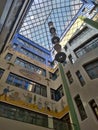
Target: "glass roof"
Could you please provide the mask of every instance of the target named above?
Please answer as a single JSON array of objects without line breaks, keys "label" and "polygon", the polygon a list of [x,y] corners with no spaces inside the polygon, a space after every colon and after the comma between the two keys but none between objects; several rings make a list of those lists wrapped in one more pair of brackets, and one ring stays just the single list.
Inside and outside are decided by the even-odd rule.
[{"label": "glass roof", "polygon": [[65,30],[73,19],[75,15],[76,15],[83,4],[81,1],[82,0],[34,0],[31,5],[21,26],[19,33],[29,39],[40,45],[49,50],[51,50],[53,46],[52,45],[51,39],[51,35],[49,31],[48,22],[52,21],[56,30],[58,36],[61,37]]}]

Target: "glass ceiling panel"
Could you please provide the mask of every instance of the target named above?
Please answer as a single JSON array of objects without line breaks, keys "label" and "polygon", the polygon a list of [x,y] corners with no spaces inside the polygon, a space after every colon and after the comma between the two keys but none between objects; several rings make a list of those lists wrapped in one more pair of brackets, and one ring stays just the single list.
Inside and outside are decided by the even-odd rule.
[{"label": "glass ceiling panel", "polygon": [[65,30],[68,26],[81,7],[83,3],[82,4],[81,0],[34,0],[34,1],[30,7],[21,27],[19,33],[29,39],[40,45],[49,50],[51,50],[53,46],[52,45],[51,39],[51,35],[49,31],[48,22],[52,21],[56,30],[58,36],[61,37]]}]

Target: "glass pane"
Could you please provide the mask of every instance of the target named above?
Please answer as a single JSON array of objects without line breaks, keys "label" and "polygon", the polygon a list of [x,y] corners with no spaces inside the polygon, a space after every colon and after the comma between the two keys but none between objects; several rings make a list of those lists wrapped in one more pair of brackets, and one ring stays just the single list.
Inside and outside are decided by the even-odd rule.
[{"label": "glass pane", "polygon": [[94,61],[86,65],[84,65],[84,67],[90,78],[93,79],[98,78],[98,60],[97,60],[95,61]]},{"label": "glass pane", "polygon": [[4,70],[0,68],[0,80],[4,72]]},{"label": "glass pane", "polygon": [[12,54],[8,53],[5,57],[6,60],[9,61],[11,60],[12,56]]},{"label": "glass pane", "polygon": [[54,24],[55,25],[58,36],[61,37],[61,36],[64,32],[67,27],[72,21],[72,20],[78,12],[82,5],[82,1],[80,0],[76,1],[72,1],[68,0],[67,1],[61,0],[55,0],[51,1],[47,0],[35,0],[37,1],[33,1],[30,8],[29,9],[27,14],[22,25],[21,26],[19,33],[29,39],[40,45],[49,50],[51,50],[53,46],[52,41],[51,43],[51,38],[48,25],[48,21],[49,23],[52,19],[52,21]]}]

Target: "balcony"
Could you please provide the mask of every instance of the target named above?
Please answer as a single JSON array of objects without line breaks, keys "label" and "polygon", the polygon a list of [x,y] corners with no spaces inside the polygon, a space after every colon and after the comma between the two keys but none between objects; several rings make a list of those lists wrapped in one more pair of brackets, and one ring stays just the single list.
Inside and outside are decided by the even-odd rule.
[{"label": "balcony", "polygon": [[16,129],[20,130],[24,129],[22,130],[27,130],[29,127],[29,130],[33,130],[31,129],[38,130],[51,130],[49,129],[56,130],[72,130],[72,125],[74,125],[70,123],[62,120],[60,119],[49,117],[46,115],[42,114],[29,110],[15,106],[9,104],[3,103],[5,102],[0,102],[0,130],[4,130],[9,129],[11,130]]}]

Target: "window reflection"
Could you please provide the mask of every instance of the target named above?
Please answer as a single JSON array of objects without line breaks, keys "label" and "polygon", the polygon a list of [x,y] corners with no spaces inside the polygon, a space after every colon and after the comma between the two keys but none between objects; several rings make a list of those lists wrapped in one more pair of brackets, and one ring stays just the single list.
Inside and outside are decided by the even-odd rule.
[{"label": "window reflection", "polygon": [[80,116],[82,121],[87,118],[87,115],[82,102],[80,95],[77,95],[75,98],[75,102],[77,106]]},{"label": "window reflection", "polygon": [[97,119],[98,121],[98,106],[95,101],[96,100],[92,99],[89,101],[89,104],[93,112]]},{"label": "window reflection", "polygon": [[20,88],[25,89],[27,90],[35,93],[41,95],[45,97],[47,96],[47,90],[46,86],[36,83],[32,81],[30,81],[24,78],[14,74],[10,73],[6,81],[7,83],[15,86]]},{"label": "window reflection", "polygon": [[31,51],[24,49],[26,48],[22,48],[20,49],[22,53],[32,58],[33,59],[34,59],[41,62],[45,64],[46,60],[45,62],[45,59],[37,55],[32,52],[29,52]]},{"label": "window reflection", "polygon": [[73,78],[70,71],[69,70],[66,74],[69,82],[70,84],[73,83]]},{"label": "window reflection", "polygon": [[77,71],[76,74],[82,86],[86,85],[85,84],[85,81],[83,77],[80,72],[81,71]]},{"label": "window reflection", "polygon": [[84,68],[91,79],[93,79],[98,78],[98,60],[94,60],[96,61],[93,61],[85,65],[84,64]]},{"label": "window reflection", "polygon": [[[17,38],[19,42],[20,40],[21,44],[22,42],[23,44],[24,45],[29,48],[30,48],[34,51],[35,51],[40,54],[43,55],[47,55],[45,56],[50,57],[50,55],[44,52],[38,48],[27,42],[19,38]],[[22,48],[21,50],[23,51]],[[36,32],[35,31],[35,33],[36,33]]]},{"label": "window reflection", "polygon": [[0,79],[1,79],[4,72],[4,70],[0,68]]},{"label": "window reflection", "polygon": [[51,88],[50,90],[51,94],[51,99],[55,100],[56,101],[60,100],[64,95],[63,88],[62,84],[57,90]]},{"label": "window reflection", "polygon": [[46,70],[43,69],[37,66],[26,61],[22,59],[17,57],[15,61],[15,64],[19,65],[32,71],[37,73],[38,74],[45,76],[46,76]]},{"label": "window reflection", "polygon": [[91,40],[77,49],[75,51],[76,56],[79,58],[85,54],[89,52],[98,47],[98,35],[97,38],[96,38],[92,40]]},{"label": "window reflection", "polygon": [[10,61],[13,55],[11,53],[7,53],[6,57],[5,55],[5,60]]},{"label": "window reflection", "polygon": [[45,127],[48,127],[48,116],[46,115],[35,112],[22,108],[11,105],[6,103],[0,102],[0,117],[3,117],[11,119],[16,120],[23,122],[24,122],[37,125]]}]

